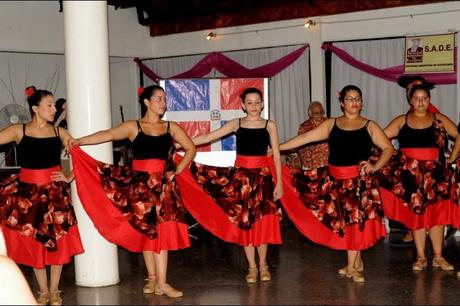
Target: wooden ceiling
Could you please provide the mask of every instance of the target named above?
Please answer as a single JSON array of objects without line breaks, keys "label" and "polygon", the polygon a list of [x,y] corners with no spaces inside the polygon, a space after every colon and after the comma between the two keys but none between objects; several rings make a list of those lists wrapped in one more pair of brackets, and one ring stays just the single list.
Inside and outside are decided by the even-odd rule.
[{"label": "wooden ceiling", "polygon": [[108,4],[118,9],[137,7],[138,20],[141,25],[150,27],[150,36],[156,36],[202,30],[283,20],[336,14],[360,11],[442,2],[447,0],[108,0]]}]

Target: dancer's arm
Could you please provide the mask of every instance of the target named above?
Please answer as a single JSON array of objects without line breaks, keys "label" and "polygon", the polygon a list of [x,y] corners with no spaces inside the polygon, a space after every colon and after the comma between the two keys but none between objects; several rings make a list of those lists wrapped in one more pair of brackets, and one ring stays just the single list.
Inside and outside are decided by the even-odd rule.
[{"label": "dancer's arm", "polygon": [[176,167],[176,175],[183,171],[184,168],[191,162],[194,157],[196,153],[196,148],[193,142],[186,133],[178,124],[174,122],[170,122],[170,127],[171,135],[176,142],[178,142],[185,152],[184,156],[180,163]]},{"label": "dancer's arm", "polygon": [[398,136],[400,130],[404,124],[406,119],[405,117],[407,116],[403,115],[400,115],[392,120],[384,129],[384,132],[387,137],[387,138],[392,139]]},{"label": "dancer's arm", "polygon": [[195,145],[198,146],[200,145],[209,143],[224,136],[234,132],[238,129],[239,121],[239,119],[233,119],[221,127],[207,134],[201,135],[196,137],[192,140]]},{"label": "dancer's arm", "polygon": [[322,123],[316,128],[305,133],[294,137],[282,143],[279,147],[280,151],[284,151],[294,149],[303,145],[313,142],[324,140],[328,138],[331,129],[332,129],[335,119],[328,119]]},{"label": "dancer's arm", "polygon": [[460,150],[460,135],[457,135],[456,140],[455,138],[455,143],[451,153],[448,159],[447,160],[448,163],[452,163],[455,162],[459,154]]},{"label": "dancer's arm", "polygon": [[447,132],[447,134],[453,138],[456,138],[458,135],[457,127],[453,121],[448,117],[445,115],[441,113],[437,113],[436,116],[436,118],[442,122]]},{"label": "dancer's arm", "polygon": [[122,123],[117,127],[97,132],[77,139],[69,140],[68,143],[68,148],[76,145],[90,145],[103,143],[116,140],[120,140],[124,139],[129,138],[137,133],[137,129],[135,121],[127,121]]},{"label": "dancer's arm", "polygon": [[457,159],[460,149],[460,136],[458,132],[458,129],[454,122],[448,117],[443,114],[439,113],[437,115],[436,113],[436,118],[440,120],[443,124],[449,136],[455,138],[455,142],[454,147],[448,159],[447,160],[448,163],[452,163]]},{"label": "dancer's arm", "polygon": [[379,158],[376,163],[372,164],[366,161],[361,164],[364,170],[368,173],[372,173],[378,170],[386,164],[391,157],[394,151],[394,149],[390,141],[384,132],[376,122],[370,121],[368,127],[369,134],[374,144],[380,148],[382,152]]},{"label": "dancer's arm", "polygon": [[5,128],[0,131],[0,145],[6,144],[15,141],[13,142],[19,143],[19,142],[22,137],[22,128],[23,130],[22,124],[14,124],[16,125],[12,125]]},{"label": "dancer's arm", "polygon": [[272,152],[275,166],[276,175],[277,179],[275,188],[273,194],[274,201],[279,200],[283,195],[282,177],[281,164],[281,160],[279,147],[279,143],[278,130],[275,122],[270,120],[267,127],[270,137],[270,143],[272,148]]}]

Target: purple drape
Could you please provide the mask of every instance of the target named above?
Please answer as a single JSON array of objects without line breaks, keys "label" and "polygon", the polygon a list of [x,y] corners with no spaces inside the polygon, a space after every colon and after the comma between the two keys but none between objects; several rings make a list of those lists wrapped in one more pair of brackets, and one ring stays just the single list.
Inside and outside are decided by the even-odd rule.
[{"label": "purple drape", "polygon": [[208,54],[189,70],[168,78],[162,77],[157,74],[144,64],[142,62],[139,58],[134,58],[134,60],[142,72],[148,77],[156,82],[160,79],[176,79],[201,78],[209,73],[213,69],[215,69],[223,74],[227,77],[233,78],[254,77],[273,77],[288,67],[298,59],[305,51],[309,47],[308,43],[300,48],[281,58],[271,63],[250,69],[240,64],[221,53],[213,52]]},{"label": "purple drape", "polygon": [[[404,65],[401,65],[382,69],[374,67],[359,61],[342,49],[336,47],[329,43],[322,44],[322,49],[329,50],[345,62],[354,67],[358,69],[367,73],[386,80],[388,81],[397,82],[398,78],[403,75],[404,69]],[[457,75],[456,71],[451,73],[431,73],[417,74],[423,76],[426,80],[435,84],[457,84]],[[456,52],[455,53],[455,64],[457,59]]]}]

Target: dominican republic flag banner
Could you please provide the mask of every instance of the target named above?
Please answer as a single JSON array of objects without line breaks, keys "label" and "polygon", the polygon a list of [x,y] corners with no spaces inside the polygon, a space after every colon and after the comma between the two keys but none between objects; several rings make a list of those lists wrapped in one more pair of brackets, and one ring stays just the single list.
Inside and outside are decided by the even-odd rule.
[{"label": "dominican republic flag banner", "polygon": [[[244,89],[250,87],[255,87],[262,91],[264,103],[263,117],[268,119],[268,95],[267,88],[269,79],[263,78],[249,79],[194,79],[166,80],[160,81],[160,85],[165,89],[167,102],[167,111],[163,119],[177,122],[187,133],[192,138],[204,134],[219,128],[229,120],[236,118],[246,116],[241,107],[242,103],[240,96]],[[201,146],[197,148],[199,152],[211,152],[236,151],[235,135],[230,135],[226,137],[214,142],[210,145]]]}]

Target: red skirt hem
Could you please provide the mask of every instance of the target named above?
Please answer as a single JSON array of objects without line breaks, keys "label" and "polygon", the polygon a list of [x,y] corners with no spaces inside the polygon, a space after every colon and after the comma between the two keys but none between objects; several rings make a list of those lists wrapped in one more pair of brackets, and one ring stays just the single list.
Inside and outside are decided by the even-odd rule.
[{"label": "red skirt hem", "polygon": [[7,255],[18,264],[26,265],[38,269],[42,269],[50,265],[61,265],[69,263],[71,261],[73,256],[83,253],[84,251],[77,224],[70,227],[68,233],[61,237],[57,241],[57,251],[48,251],[43,244],[39,242],[32,237],[26,236],[15,230],[9,228],[3,225],[2,230],[5,240],[7,251]]},{"label": "red skirt hem", "polygon": [[347,227],[342,238],[321,222],[300,200],[291,182],[291,176],[287,167],[283,165],[283,187],[284,193],[281,202],[287,214],[299,231],[307,238],[316,243],[338,250],[363,250],[373,246],[382,238],[386,236],[386,229],[383,219],[374,219],[365,221],[364,230],[359,230],[359,224],[355,224]]},{"label": "red skirt hem", "polygon": [[158,237],[152,240],[131,226],[127,220],[108,198],[102,186],[97,168],[97,161],[77,147],[72,148],[72,158],[75,177],[77,184],[77,191],[83,207],[98,231],[105,239],[126,249],[132,252],[152,251],[158,253],[162,250],[176,250],[190,247],[191,245],[187,224],[174,221],[159,222],[157,225],[157,231]]},{"label": "red skirt hem", "polygon": [[254,223],[252,228],[248,230],[241,229],[231,222],[223,210],[217,205],[212,197],[207,194],[195,180],[192,175],[189,168],[185,168],[176,178],[181,192],[183,202],[187,210],[197,221],[201,226],[219,238],[227,242],[235,243],[244,246],[258,246],[262,244],[281,244],[282,240],[279,222],[280,218],[275,215],[266,215]]},{"label": "red skirt hem", "polygon": [[385,215],[390,219],[400,222],[412,230],[416,230],[424,228],[429,229],[437,225],[447,225],[451,224],[455,227],[460,225],[460,208],[453,203],[450,199],[446,200],[442,200],[427,206],[423,214],[416,214],[399,199],[395,194],[388,190],[383,188],[380,188],[381,197]]}]

